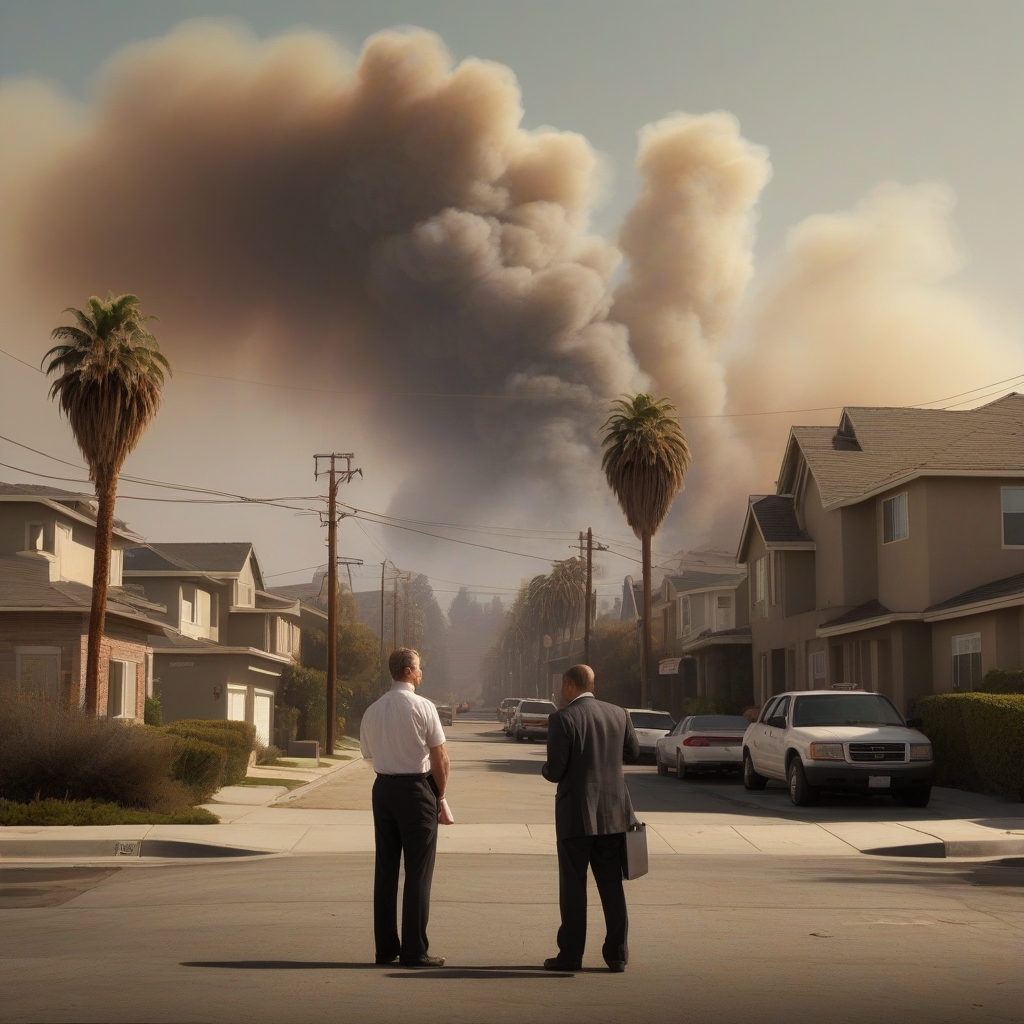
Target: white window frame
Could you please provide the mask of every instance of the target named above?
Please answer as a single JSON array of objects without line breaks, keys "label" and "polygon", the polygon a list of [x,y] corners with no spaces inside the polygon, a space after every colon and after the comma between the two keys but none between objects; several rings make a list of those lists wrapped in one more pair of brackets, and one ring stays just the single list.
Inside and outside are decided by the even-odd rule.
[{"label": "white window frame", "polygon": [[[248,721],[248,689],[246,686],[230,684],[227,687],[227,695],[226,716],[228,721]],[[243,717],[240,719],[231,717],[232,696],[237,697],[242,696]]]},{"label": "white window frame", "polygon": [[[138,694],[138,663],[125,660],[112,658],[108,664],[108,716],[118,719],[129,719],[133,720],[137,719],[136,709]],[[114,665],[120,665],[121,679],[117,685],[121,688],[119,699],[121,712],[110,715],[112,688],[114,684],[112,678]],[[126,713],[126,707],[128,703],[126,699],[129,683],[131,683],[132,699],[130,713]]]},{"label": "white window frame", "polygon": [[[882,500],[882,537],[883,545],[897,543],[909,537],[909,505],[908,492],[904,491]],[[890,514],[886,509],[892,509],[892,517],[891,521],[892,535],[889,540],[885,540],[886,528],[890,521]],[[896,519],[898,507],[902,507],[902,522]],[[903,534],[897,535],[899,525],[903,527]]]},{"label": "white window frame", "polygon": [[[958,635],[951,637],[952,666],[951,684],[954,691],[959,692],[971,692],[983,681],[982,644],[982,637],[980,632]],[[958,658],[969,658],[968,666],[972,678],[968,680],[969,686],[962,685],[962,663],[958,662]],[[977,680],[973,680],[975,665],[974,656],[978,658],[976,664],[978,676]]]},{"label": "white window frame", "polygon": [[689,634],[691,621],[690,614],[690,600],[688,596],[684,596],[679,599],[679,636],[686,636]]},{"label": "white window frame", "polygon": [[755,560],[754,567],[755,584],[754,589],[755,605],[767,602],[767,586],[768,582],[767,577],[768,572],[767,563],[767,554],[766,554]]},{"label": "white window frame", "polygon": [[[25,551],[47,552],[46,541],[46,524],[43,522],[35,522],[26,522],[25,527]],[[39,542],[38,546],[32,545],[32,533],[34,529],[39,529]]]},{"label": "white window frame", "polygon": [[1024,548],[1024,543],[1016,544],[1006,542],[1006,516],[1009,514],[1024,514],[1024,508],[1019,512],[1016,510],[1007,511],[1006,506],[1007,492],[1019,492],[1024,497],[1024,487],[1016,486],[1005,486],[1000,488],[1001,494],[1001,512],[1000,516],[1001,524],[1001,544],[1003,549],[1019,550]]},{"label": "white window frame", "polygon": [[119,587],[123,585],[123,549],[116,548],[112,548],[110,552],[109,565],[109,585]]},{"label": "white window frame", "polygon": [[768,552],[768,573],[767,571],[768,595],[769,603],[773,606],[779,605],[779,561],[778,563],[779,553],[775,551]]},{"label": "white window frame", "polygon": [[[825,682],[827,673],[826,654],[825,650],[817,650],[810,653],[811,683],[817,680]],[[813,685],[809,688],[814,688]]]}]

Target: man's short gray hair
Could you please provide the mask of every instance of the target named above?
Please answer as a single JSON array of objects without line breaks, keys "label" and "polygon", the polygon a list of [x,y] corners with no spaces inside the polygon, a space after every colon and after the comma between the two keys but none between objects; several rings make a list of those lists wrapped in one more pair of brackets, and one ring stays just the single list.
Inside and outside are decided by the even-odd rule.
[{"label": "man's short gray hair", "polygon": [[398,681],[403,680],[406,669],[413,669],[414,659],[419,659],[419,653],[416,649],[402,647],[396,649],[389,654],[388,665],[389,671],[393,680]]}]

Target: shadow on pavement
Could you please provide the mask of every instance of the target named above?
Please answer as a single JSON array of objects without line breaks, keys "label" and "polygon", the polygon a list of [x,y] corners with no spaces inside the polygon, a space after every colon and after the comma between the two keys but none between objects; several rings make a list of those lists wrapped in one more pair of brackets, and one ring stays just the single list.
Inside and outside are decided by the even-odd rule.
[{"label": "shadow on pavement", "polygon": [[320,969],[351,970],[378,970],[380,965],[364,962],[300,961],[296,960],[243,960],[239,961],[201,961],[181,962],[178,966],[189,967],[252,970],[316,970]]},{"label": "shadow on pavement", "polygon": [[570,978],[574,975],[570,972],[545,971],[541,966],[531,966],[522,967],[457,967],[426,970],[420,969],[408,970],[387,975],[390,978],[428,978],[448,980],[457,979],[518,979],[533,980]]}]

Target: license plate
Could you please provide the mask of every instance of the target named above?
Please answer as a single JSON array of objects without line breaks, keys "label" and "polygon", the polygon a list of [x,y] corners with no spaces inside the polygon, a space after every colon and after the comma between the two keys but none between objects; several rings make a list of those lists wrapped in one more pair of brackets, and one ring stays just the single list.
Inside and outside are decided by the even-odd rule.
[{"label": "license plate", "polygon": [[885,789],[890,788],[891,781],[891,777],[887,776],[868,776],[868,788],[874,788]]}]

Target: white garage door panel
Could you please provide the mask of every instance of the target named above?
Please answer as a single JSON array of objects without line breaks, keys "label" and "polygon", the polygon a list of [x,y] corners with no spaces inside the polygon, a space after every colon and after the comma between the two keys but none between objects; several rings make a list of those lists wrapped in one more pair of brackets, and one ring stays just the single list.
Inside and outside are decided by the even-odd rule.
[{"label": "white garage door panel", "polygon": [[255,696],[254,713],[254,721],[258,742],[265,746],[270,745],[271,695],[257,692]]}]

